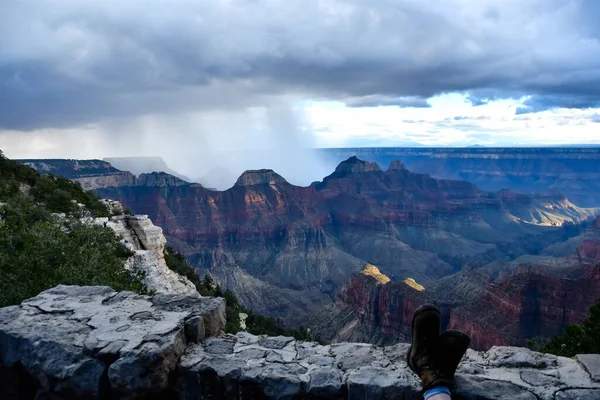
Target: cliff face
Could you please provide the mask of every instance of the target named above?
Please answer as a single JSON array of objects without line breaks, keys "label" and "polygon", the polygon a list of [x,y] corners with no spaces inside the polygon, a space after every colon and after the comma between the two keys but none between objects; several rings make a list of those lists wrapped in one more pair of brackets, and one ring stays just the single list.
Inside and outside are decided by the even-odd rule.
[{"label": "cliff face", "polygon": [[[406,365],[407,343],[384,348],[362,343],[343,343],[323,346],[312,342],[299,342],[290,337],[255,336],[244,332],[233,335],[219,335],[225,323],[225,303],[221,298],[193,298],[173,295],[141,296],[126,292],[117,293],[106,287],[58,286],[16,306],[0,308],[0,398],[8,400],[61,399],[165,398],[185,400],[200,399],[271,399],[276,400],[310,398],[327,399],[380,399],[417,398],[421,389],[418,380]],[[533,352],[525,348],[495,347],[486,353],[468,350],[457,371],[455,385],[457,398],[490,400],[505,399],[597,399],[600,395],[600,355],[579,355],[574,359]]]},{"label": "cliff face", "polygon": [[400,159],[407,168],[418,173],[428,173],[438,179],[459,179],[472,182],[482,189],[495,191],[503,189],[511,189],[516,191],[535,192],[553,190],[561,192],[577,205],[589,207],[600,207],[600,148],[356,148],[354,149],[333,149],[321,150],[328,156],[336,160],[340,160],[354,155],[386,167],[393,160]]},{"label": "cliff face", "polygon": [[[140,173],[137,177],[129,171],[119,170],[106,161],[96,160],[88,160],[51,159],[47,160],[18,160],[18,161],[35,169],[39,172],[45,174],[51,174],[63,176],[76,182],[80,183],[84,190],[94,190],[107,187],[148,186],[154,187],[159,186],[165,187],[168,186],[189,185],[189,183],[174,175],[160,171],[145,173]],[[117,159],[118,164],[128,165],[134,161],[130,159],[123,160]],[[162,163],[155,166],[159,167],[165,162]],[[149,166],[144,165],[146,171]]]},{"label": "cliff face", "polygon": [[[193,297],[200,297],[193,283],[186,278],[172,271],[167,267],[164,257],[164,252],[167,241],[160,227],[154,225],[147,215],[140,215],[130,216],[120,215],[107,218],[94,218],[92,223],[109,227],[122,238],[122,243],[134,254],[125,260],[125,267],[134,272],[140,272],[144,274],[143,282],[149,290],[159,294],[178,294]],[[111,208],[122,210],[122,206],[117,202],[107,201]]]},{"label": "cliff face", "polygon": [[583,261],[590,262],[600,262],[600,242],[592,240],[586,240],[579,246],[580,256]]},{"label": "cliff face", "polygon": [[[454,275],[419,287],[410,282],[383,284],[368,274],[356,273],[340,291],[335,305],[325,308],[319,313],[307,319],[306,324],[326,340],[336,341],[354,340],[387,345],[410,339],[411,316],[418,306],[427,302],[437,304],[442,311],[443,329],[458,329],[468,333],[472,339],[471,345],[477,349],[488,349],[495,345],[509,345],[526,346],[529,338],[547,338],[562,334],[567,324],[580,323],[589,315],[589,308],[600,296],[600,263],[569,264],[569,260],[563,260],[565,264],[548,270],[546,266],[526,264],[508,264],[495,272],[491,266],[478,269],[467,268]],[[348,310],[352,316],[342,319],[334,318],[343,310]]]},{"label": "cliff face", "polygon": [[41,173],[59,175],[80,183],[85,190],[93,190],[104,187],[123,186],[133,185],[135,181],[135,177],[131,172],[123,171],[117,169],[107,162],[99,160],[88,160],[51,159],[47,160],[18,160],[18,161],[35,169]]}]

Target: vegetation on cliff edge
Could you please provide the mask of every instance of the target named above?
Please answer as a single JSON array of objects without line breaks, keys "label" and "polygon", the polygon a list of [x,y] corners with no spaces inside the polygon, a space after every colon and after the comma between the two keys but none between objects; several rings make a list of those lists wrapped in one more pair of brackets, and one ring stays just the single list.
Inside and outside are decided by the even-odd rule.
[{"label": "vegetation on cliff edge", "polygon": [[[59,284],[76,285],[105,285],[117,290],[128,290],[140,293],[147,293],[140,276],[134,276],[124,268],[123,259],[131,253],[123,246],[114,232],[108,228],[83,223],[77,217],[82,215],[103,216],[108,214],[107,208],[93,194],[83,191],[80,186],[62,178],[41,175],[31,168],[8,159],[0,151],[0,307],[17,304]],[[59,217],[54,213],[65,213],[66,217]]]},{"label": "vegetation on cliff edge", "polygon": [[600,354],[600,299],[595,304],[590,307],[590,315],[584,320],[582,324],[572,324],[567,326],[565,334],[562,336],[553,338],[550,342],[541,347],[541,351],[561,356],[571,357],[577,354]]}]

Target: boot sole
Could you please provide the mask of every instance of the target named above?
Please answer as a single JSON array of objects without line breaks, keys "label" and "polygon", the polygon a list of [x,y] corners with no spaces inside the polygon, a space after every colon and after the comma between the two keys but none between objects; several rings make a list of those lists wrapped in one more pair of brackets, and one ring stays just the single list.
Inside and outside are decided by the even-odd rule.
[{"label": "boot sole", "polygon": [[411,362],[411,354],[413,346],[412,347],[412,342],[414,339],[414,335],[415,321],[418,316],[426,312],[434,311],[439,314],[441,314],[440,310],[435,306],[431,304],[425,304],[416,309],[414,314],[411,325],[411,344],[407,352],[406,357],[407,364],[412,371],[416,373],[416,372]]}]

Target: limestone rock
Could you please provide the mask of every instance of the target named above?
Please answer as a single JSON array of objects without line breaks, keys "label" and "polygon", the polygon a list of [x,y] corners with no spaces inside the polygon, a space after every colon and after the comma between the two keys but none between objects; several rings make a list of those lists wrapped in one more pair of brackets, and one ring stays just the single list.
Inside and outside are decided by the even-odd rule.
[{"label": "limestone rock", "polygon": [[[241,393],[239,399],[251,398],[268,399],[301,398],[312,396],[325,399],[410,398],[418,395],[420,389],[418,379],[408,368],[404,359],[407,348],[406,344],[383,348],[367,344],[345,343],[323,346],[313,343],[299,342],[283,337],[272,338],[255,336],[247,333],[241,333],[234,336],[212,339],[187,349],[179,365],[181,373],[178,386],[181,399],[209,398],[223,396],[229,393]],[[461,369],[475,371],[474,374],[461,372],[457,377],[457,399],[554,399],[558,394],[575,396],[594,395],[596,390],[600,390],[600,384],[593,382],[583,368],[575,360],[533,352],[527,349],[497,347],[488,353],[469,350],[461,365]],[[295,356],[287,359],[268,356],[274,352],[290,352],[295,349]],[[211,385],[197,386],[207,375],[211,380]],[[517,366],[526,360],[525,366]]]},{"label": "limestone rock", "polygon": [[600,389],[567,389],[562,391],[557,392],[555,399],[558,400],[596,400],[600,398]]},{"label": "limestone rock", "polygon": [[408,398],[417,394],[420,389],[416,377],[406,370],[402,371],[396,371],[385,368],[377,367],[360,367],[349,374],[347,379],[348,395],[348,399],[387,399]]},{"label": "limestone rock", "polygon": [[528,351],[521,348],[501,347],[494,346],[489,350],[488,355],[489,365],[497,367],[515,368],[524,367],[531,367],[535,368],[537,364],[535,357]]},{"label": "limestone rock", "polygon": [[590,375],[591,379],[597,382],[600,382],[600,355],[596,354],[586,354],[582,355],[577,355],[576,358],[585,368]]},{"label": "limestone rock", "polygon": [[456,376],[456,389],[458,394],[458,399],[473,400],[536,400],[538,397],[531,392],[510,382],[491,380],[474,376]]},{"label": "limestone rock", "polygon": [[122,204],[118,201],[113,200],[109,199],[101,199],[100,201],[106,206],[108,210],[111,215],[122,215],[124,211]]},{"label": "limestone rock", "polygon": [[195,286],[189,279],[174,272],[167,267],[164,257],[164,252],[167,241],[160,227],[154,225],[147,215],[137,215],[133,216],[114,216],[109,219],[101,218],[96,218],[94,222],[100,225],[104,225],[114,230],[116,234],[123,238],[123,243],[135,254],[126,260],[125,267],[135,272],[140,271],[144,273],[144,282],[148,289],[160,294],[181,294],[194,297],[199,297]]},{"label": "limestone rock", "polygon": [[[159,296],[153,298],[126,292],[118,293],[107,287],[56,286],[19,305],[0,309],[0,363],[11,372],[34,381],[40,393],[96,398],[103,393],[120,393],[130,396],[161,392],[167,388],[170,376],[188,344],[214,332],[190,335],[190,326],[219,326],[219,332],[224,326],[224,300],[217,298],[177,298],[176,306]],[[203,318],[203,324],[197,324],[197,318]]]}]

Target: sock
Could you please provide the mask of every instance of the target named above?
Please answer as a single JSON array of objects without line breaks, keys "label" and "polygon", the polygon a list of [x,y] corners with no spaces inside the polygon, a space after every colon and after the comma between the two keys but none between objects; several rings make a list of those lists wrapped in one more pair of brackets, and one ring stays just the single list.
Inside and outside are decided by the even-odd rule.
[{"label": "sock", "polygon": [[451,394],[450,390],[448,387],[442,386],[432,388],[424,393],[424,399],[427,400],[431,397],[432,397],[439,394],[447,394],[449,397]]}]

